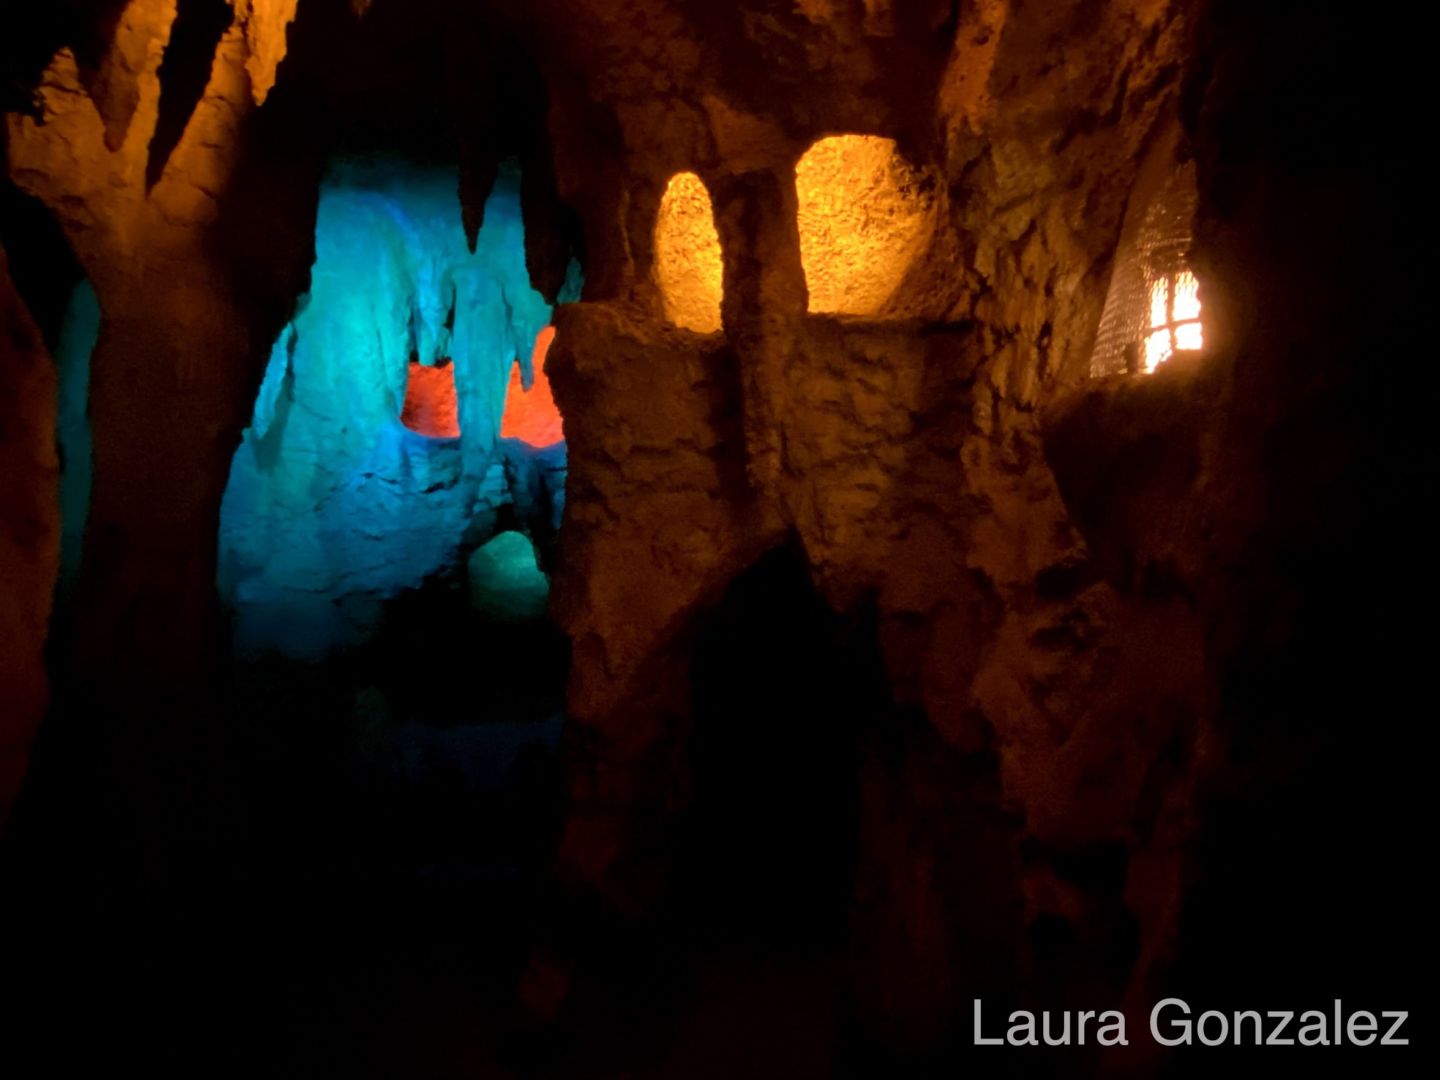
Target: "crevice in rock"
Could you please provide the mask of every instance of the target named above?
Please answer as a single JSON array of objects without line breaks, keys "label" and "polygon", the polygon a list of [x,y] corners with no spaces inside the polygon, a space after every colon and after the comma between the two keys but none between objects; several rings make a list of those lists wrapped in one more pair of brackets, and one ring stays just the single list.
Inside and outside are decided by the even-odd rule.
[{"label": "crevice in rock", "polygon": [[146,188],[151,190],[160,180],[173,152],[179,144],[210,80],[216,48],[233,23],[236,12],[227,0],[178,0],[176,16],[158,73],[161,91],[157,121],[149,146],[146,167]]}]

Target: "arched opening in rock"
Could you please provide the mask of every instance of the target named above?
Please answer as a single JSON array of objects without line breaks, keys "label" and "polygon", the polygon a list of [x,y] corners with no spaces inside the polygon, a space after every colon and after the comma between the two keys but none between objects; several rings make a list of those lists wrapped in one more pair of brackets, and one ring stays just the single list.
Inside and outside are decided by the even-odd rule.
[{"label": "arched opening in rock", "polygon": [[[234,460],[222,511],[220,550],[221,593],[234,614],[237,651],[314,658],[373,640],[389,601],[436,578],[460,578],[467,555],[509,523],[553,545],[563,506],[565,451],[560,420],[543,371],[553,307],[530,284],[518,168],[506,165],[496,175],[473,252],[462,225],[455,169],[382,156],[340,159],[330,168],[320,194],[312,288],[275,344],[249,427]],[[558,300],[574,299],[579,272],[572,273]]]},{"label": "arched opening in rock", "polygon": [[812,313],[866,316],[881,315],[933,230],[935,198],[923,175],[906,161],[891,138],[851,134],[821,138],[808,149],[796,166],[797,211],[801,253]]},{"label": "arched opening in rock", "polygon": [[722,254],[709,193],[703,181],[694,172],[680,172],[670,179],[661,200],[654,236],[655,255],[654,268],[656,281],[661,293],[666,318],[676,325],[704,335],[721,330],[721,307],[723,292]]},{"label": "arched opening in rock", "polygon": [[1194,162],[1177,165],[1153,159],[1148,163],[1135,187],[1117,248],[1111,280],[1091,359],[1091,375],[1151,373],[1178,353],[1200,351],[1204,346],[1201,285],[1189,263],[1197,195]]},{"label": "arched opening in rock", "polygon": [[509,38],[488,6],[422,1],[374,6],[358,19],[347,4],[299,7],[279,79],[256,124],[294,109],[304,127],[284,136],[321,144],[310,281],[274,340],[248,428],[233,459],[220,522],[218,586],[232,629],[223,708],[224,779],[235,784],[244,837],[262,870],[284,862],[350,898],[329,925],[372,926],[377,950],[413,954],[417,936],[474,984],[509,971],[536,882],[553,853],[560,793],[557,755],[569,666],[569,641],[547,610],[548,577],[563,513],[567,448],[530,425],[516,433],[510,383],[518,365],[530,414],[549,383],[537,378],[536,347],[559,305],[577,300],[583,284],[576,225],[559,193],[545,126],[546,92],[527,49]]},{"label": "arched opening in rock", "polygon": [[1175,260],[1164,270],[1156,273],[1150,289],[1150,313],[1149,332],[1145,337],[1142,360],[1143,371],[1152,372],[1179,351],[1200,351],[1204,343],[1198,280],[1193,272],[1183,268],[1183,262]]},{"label": "arched opening in rock", "polygon": [[419,434],[434,438],[459,438],[460,430],[454,364],[446,360],[430,366],[413,359],[408,365],[408,374],[401,420],[405,427]]},{"label": "arched opening in rock", "polygon": [[723,942],[749,943],[766,948],[824,949],[840,937],[849,908],[857,846],[859,786],[859,740],[863,727],[885,707],[886,697],[871,639],[850,633],[813,588],[802,554],[788,545],[767,554],[734,581],[700,632],[691,670],[693,802],[687,813],[680,855],[683,898],[701,925]]},{"label": "arched opening in rock", "polygon": [[553,446],[564,441],[563,419],[554,400],[545,366],[555,335],[555,327],[547,326],[538,333],[532,352],[528,372],[518,360],[511,370],[500,434],[502,438],[515,438],[537,450]]},{"label": "arched opening in rock", "polygon": [[549,580],[540,568],[534,543],[523,533],[508,529],[480,546],[467,562],[467,578],[471,605],[479,613],[492,620],[505,622],[543,619],[549,599]]}]

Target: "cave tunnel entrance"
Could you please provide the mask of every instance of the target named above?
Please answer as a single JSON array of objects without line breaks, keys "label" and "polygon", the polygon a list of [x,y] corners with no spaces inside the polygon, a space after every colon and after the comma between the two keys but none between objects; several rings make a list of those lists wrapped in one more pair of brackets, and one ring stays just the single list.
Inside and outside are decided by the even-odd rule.
[{"label": "cave tunnel entrance", "polygon": [[[455,198],[457,168],[383,155],[359,155],[333,161],[320,192],[312,286],[275,344],[244,441],[236,453],[222,511],[219,590],[234,618],[236,652],[315,660],[372,642],[393,599],[445,577],[462,584],[468,555],[507,528],[522,531],[540,548],[541,569],[549,569],[563,511],[566,450],[562,421],[545,377],[553,305],[533,287],[528,269],[519,165],[500,166],[472,251]],[[575,260],[555,302],[577,299],[583,281]]]},{"label": "cave tunnel entrance", "polygon": [[839,943],[847,923],[857,850],[859,815],[859,740],[866,725],[889,707],[873,635],[837,617],[814,589],[799,546],[788,545],[768,553],[734,581],[699,635],[692,668],[692,740],[693,802],[688,811],[681,852],[682,901],[695,914],[694,924],[723,943],[749,943],[761,948],[825,949]]},{"label": "cave tunnel entrance", "polygon": [[570,643],[548,612],[549,570],[563,512],[567,456],[562,423],[544,374],[555,304],[577,299],[583,280],[575,260],[554,304],[534,287],[527,262],[519,164],[500,165],[472,248],[462,217],[456,165],[377,152],[337,157],[321,182],[310,289],[275,342],[248,428],[233,461],[220,522],[219,587],[234,626],[218,777],[235,824],[231,858],[257,875],[296,870],[342,892],[365,891],[372,914],[426,923],[433,947],[509,951],[553,850],[562,795],[558,759]]},{"label": "cave tunnel entrance", "polygon": [[[187,812],[154,857],[196,880],[228,883],[206,902],[159,914],[136,934],[110,897],[150,871],[113,839],[129,827],[123,795],[146,782],[117,768],[67,715],[29,786],[25,849],[67,861],[56,896],[82,898],[42,920],[20,971],[60,970],[48,948],[74,925],[96,925],[90,892],[105,892],[103,925],[125,962],[85,958],[106,971],[146,969],[186,999],[227,1002],[189,1017],[201,1025],[236,1001],[328,1000],[356,1043],[379,995],[407,998],[418,1017],[442,983],[484,1000],[508,991],[538,907],[534,900],[557,844],[563,790],[558,755],[570,644],[547,611],[550,569],[563,511],[567,461],[563,425],[545,374],[554,306],[578,299],[583,282],[578,258],[570,258],[559,292],[534,285],[524,237],[535,202],[558,197],[530,178],[522,211],[520,162],[549,159],[542,126],[519,147],[507,127],[480,151],[433,142],[436,110],[393,104],[397,91],[381,92],[412,139],[392,140],[383,120],[334,100],[334,123],[367,129],[360,143],[342,131],[316,150],[315,258],[303,296],[266,295],[265,326],[288,298],[295,304],[272,346],[248,427],[232,460],[219,523],[217,588],[234,630],[231,652],[194,704],[195,740],[174,754]],[[102,313],[50,212],[0,178],[0,242],[60,369],[60,435],[65,466],[65,571],[77,561],[88,492],[88,371]],[[303,52],[292,39],[291,84],[272,100],[270,117],[304,92]],[[568,233],[541,241],[561,270],[576,247]],[[194,941],[217,926],[216,950],[191,968]],[[531,123],[538,110],[503,102],[514,126]],[[382,40],[386,62],[422,54]],[[35,888],[35,910],[48,916],[49,880]],[[292,236],[277,228],[273,247],[283,263]],[[457,157],[482,176],[500,158],[479,192]],[[172,147],[155,143],[151,181]],[[292,37],[317,33],[302,15]],[[378,41],[377,17],[358,26]],[[263,231],[245,243],[267,248]]]}]

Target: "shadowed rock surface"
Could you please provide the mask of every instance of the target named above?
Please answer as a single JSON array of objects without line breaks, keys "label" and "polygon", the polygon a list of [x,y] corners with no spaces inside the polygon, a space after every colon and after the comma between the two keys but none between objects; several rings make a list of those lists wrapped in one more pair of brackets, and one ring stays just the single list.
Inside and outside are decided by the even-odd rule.
[{"label": "shadowed rock surface", "polygon": [[[1432,585],[1423,508],[1435,476],[1416,222],[1417,49],[1387,24],[1369,49],[1350,14],[1292,2],[755,0],[356,0],[119,1],[4,14],[5,191],[0,426],[1,816],[42,733],[0,856],[0,926],[25,943],[4,988],[33,1044],[103,1017],[104,1050],[61,1038],[63,1063],[151,1061],[157,1073],[396,1076],[1205,1076],[1250,1061],[1243,1048],[1160,1053],[1144,1033],[1150,1004],[1176,992],[1200,1008],[1403,1007],[1429,965],[1419,826]],[[1136,1045],[992,1058],[969,1040],[973,998],[993,1009],[1122,1009]],[[1154,311],[1152,246],[1198,280],[1204,340],[1143,375],[1143,334],[1176,322],[1173,282]],[[457,436],[434,439],[403,425],[409,364],[453,363]],[[1184,225],[1150,245],[1155,194],[1183,190]],[[66,456],[66,562],[79,572],[62,590],[56,415]],[[538,425],[504,407],[517,385],[559,406]],[[88,505],[74,487],[86,399],[94,470]],[[99,335],[85,367],[83,278],[98,307]]]}]

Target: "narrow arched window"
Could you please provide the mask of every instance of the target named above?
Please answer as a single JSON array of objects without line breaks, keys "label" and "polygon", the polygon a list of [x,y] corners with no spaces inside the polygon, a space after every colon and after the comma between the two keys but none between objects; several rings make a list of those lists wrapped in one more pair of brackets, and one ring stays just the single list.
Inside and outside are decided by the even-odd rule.
[{"label": "narrow arched window", "polygon": [[924,175],[907,162],[892,139],[870,135],[845,134],[820,139],[809,148],[796,165],[797,223],[810,313],[881,317],[934,230],[935,194]]},{"label": "narrow arched window", "polygon": [[703,334],[718,332],[722,328],[723,260],[709,192],[699,176],[692,172],[681,172],[672,177],[662,197],[655,232],[655,272],[667,319],[675,325]]},{"label": "narrow arched window", "polygon": [[1154,276],[1150,292],[1150,331],[1145,340],[1143,359],[1144,370],[1149,373],[1179,351],[1200,350],[1203,346],[1203,329],[1200,317],[1199,283],[1194,273],[1187,269],[1175,268]]},{"label": "narrow arched window", "polygon": [[1125,373],[1151,373],[1178,353],[1201,350],[1204,344],[1200,281],[1189,263],[1197,197],[1194,164],[1147,169],[1152,175],[1138,182],[1116,252],[1112,276],[1092,356],[1091,373],[1098,376]]}]

